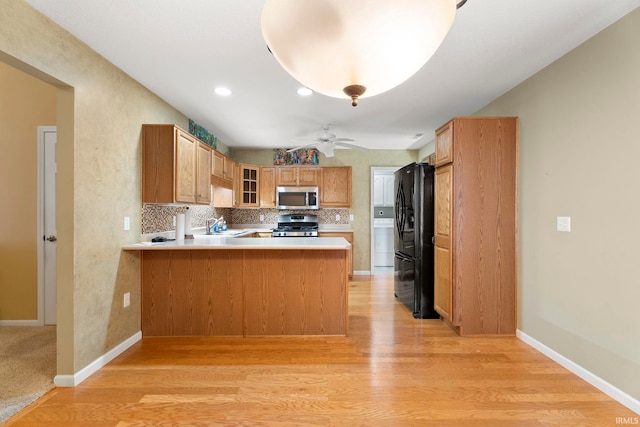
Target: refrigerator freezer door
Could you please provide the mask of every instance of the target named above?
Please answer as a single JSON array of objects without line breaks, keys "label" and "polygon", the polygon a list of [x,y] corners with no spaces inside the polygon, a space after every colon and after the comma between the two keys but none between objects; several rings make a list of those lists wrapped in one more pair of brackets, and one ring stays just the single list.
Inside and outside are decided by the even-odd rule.
[{"label": "refrigerator freezer door", "polygon": [[397,252],[394,259],[394,293],[397,299],[405,305],[413,315],[415,311],[415,261]]}]

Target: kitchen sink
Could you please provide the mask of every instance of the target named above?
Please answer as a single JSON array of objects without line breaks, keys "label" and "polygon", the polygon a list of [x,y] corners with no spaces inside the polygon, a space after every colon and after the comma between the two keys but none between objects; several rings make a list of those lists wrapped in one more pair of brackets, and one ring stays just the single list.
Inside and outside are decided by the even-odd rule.
[{"label": "kitchen sink", "polygon": [[225,231],[217,232],[210,234],[196,234],[195,233],[194,238],[208,238],[217,236],[230,237],[236,236],[245,232],[245,230],[239,229],[230,229]]}]

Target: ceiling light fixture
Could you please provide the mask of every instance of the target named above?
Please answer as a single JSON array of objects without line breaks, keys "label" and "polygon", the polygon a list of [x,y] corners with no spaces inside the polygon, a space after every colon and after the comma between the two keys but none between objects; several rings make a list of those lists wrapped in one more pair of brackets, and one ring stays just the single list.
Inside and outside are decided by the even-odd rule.
[{"label": "ceiling light fixture", "polygon": [[342,98],[346,96],[352,100],[352,105],[356,106],[360,97],[370,97],[387,91],[401,84],[414,74],[426,63],[439,47],[452,25],[457,8],[461,7],[467,0],[397,0],[393,1],[365,0],[266,0],[261,19],[262,33],[269,49],[285,70],[301,83],[316,92],[333,97]]},{"label": "ceiling light fixture", "polygon": [[303,96],[310,96],[313,92],[312,90],[306,87],[302,87],[297,90],[298,95]]},{"label": "ceiling light fixture", "polygon": [[223,87],[218,87],[214,89],[214,91],[215,93],[220,96],[230,96],[232,92],[231,91],[230,89]]}]

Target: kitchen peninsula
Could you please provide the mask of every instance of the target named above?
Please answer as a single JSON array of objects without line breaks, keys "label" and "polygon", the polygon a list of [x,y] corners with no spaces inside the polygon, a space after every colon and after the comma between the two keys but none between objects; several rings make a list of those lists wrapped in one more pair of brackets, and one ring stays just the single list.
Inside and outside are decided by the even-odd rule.
[{"label": "kitchen peninsula", "polygon": [[149,242],[125,246],[124,251],[141,251],[141,324],[143,336],[249,336],[272,335],[347,335],[347,327],[349,242],[342,238],[262,238],[196,235],[194,239],[156,243]]}]

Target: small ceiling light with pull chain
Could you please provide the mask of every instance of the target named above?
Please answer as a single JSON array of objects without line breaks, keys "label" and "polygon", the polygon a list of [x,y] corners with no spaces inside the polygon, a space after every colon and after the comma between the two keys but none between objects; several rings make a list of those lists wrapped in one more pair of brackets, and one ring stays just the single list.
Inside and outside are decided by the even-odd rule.
[{"label": "small ceiling light with pull chain", "polygon": [[397,0],[391,1],[369,0],[266,0],[261,19],[262,33],[269,49],[283,68],[304,86],[327,96],[351,99],[353,106],[357,106],[359,98],[370,97],[387,91],[401,84],[422,68],[439,47],[452,26],[456,12],[468,0]]}]

